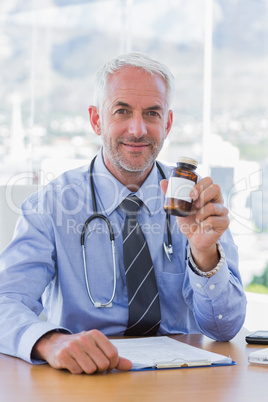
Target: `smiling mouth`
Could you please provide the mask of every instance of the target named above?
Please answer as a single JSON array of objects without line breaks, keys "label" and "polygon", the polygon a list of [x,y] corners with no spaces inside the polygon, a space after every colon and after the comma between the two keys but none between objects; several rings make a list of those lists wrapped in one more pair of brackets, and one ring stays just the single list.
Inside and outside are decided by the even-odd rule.
[{"label": "smiling mouth", "polygon": [[124,146],[129,147],[135,149],[140,148],[144,148],[150,146],[150,144],[148,143],[122,143]]}]

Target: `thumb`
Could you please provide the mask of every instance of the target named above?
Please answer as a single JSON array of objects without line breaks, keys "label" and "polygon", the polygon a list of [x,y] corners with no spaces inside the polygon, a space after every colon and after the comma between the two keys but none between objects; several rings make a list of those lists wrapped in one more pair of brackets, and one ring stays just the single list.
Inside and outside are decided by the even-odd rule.
[{"label": "thumb", "polygon": [[132,364],[131,361],[125,358],[119,357],[118,363],[116,367],[114,367],[118,370],[127,371],[131,369],[132,368]]},{"label": "thumb", "polygon": [[164,179],[160,181],[160,185],[162,190],[165,195],[166,193],[168,184],[168,180]]}]

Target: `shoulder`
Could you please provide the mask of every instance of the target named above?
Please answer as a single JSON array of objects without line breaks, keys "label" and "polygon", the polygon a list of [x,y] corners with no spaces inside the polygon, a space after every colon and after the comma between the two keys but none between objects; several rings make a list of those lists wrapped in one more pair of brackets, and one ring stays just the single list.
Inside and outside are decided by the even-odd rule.
[{"label": "shoulder", "polygon": [[22,209],[31,209],[38,205],[39,206],[46,203],[47,207],[53,200],[61,200],[61,202],[67,197],[74,196],[76,199],[82,193],[84,193],[89,184],[88,164],[75,169],[67,171],[62,174],[44,186],[40,185],[39,189],[24,201],[22,205]]}]

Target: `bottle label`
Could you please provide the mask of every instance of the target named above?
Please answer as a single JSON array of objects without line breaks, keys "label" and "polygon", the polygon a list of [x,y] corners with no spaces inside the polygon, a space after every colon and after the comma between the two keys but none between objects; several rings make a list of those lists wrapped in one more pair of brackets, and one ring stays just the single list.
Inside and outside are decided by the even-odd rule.
[{"label": "bottle label", "polygon": [[189,195],[192,189],[195,185],[195,182],[192,181],[187,179],[176,177],[171,177],[169,180],[166,194],[166,198],[173,198],[189,202],[191,203],[192,201],[191,197]]}]

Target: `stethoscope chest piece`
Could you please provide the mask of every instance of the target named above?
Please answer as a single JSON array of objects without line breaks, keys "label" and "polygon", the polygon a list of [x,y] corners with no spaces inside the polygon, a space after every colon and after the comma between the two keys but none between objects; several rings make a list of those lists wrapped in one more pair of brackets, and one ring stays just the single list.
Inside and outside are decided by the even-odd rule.
[{"label": "stethoscope chest piece", "polygon": [[163,245],[165,253],[169,261],[171,262],[171,256],[173,253],[173,249],[172,244],[167,245],[164,241]]},{"label": "stethoscope chest piece", "polygon": [[103,308],[101,307],[111,308],[113,304],[112,303],[112,302],[109,303],[104,305],[103,303],[99,302],[94,302],[94,307],[97,308]]}]

